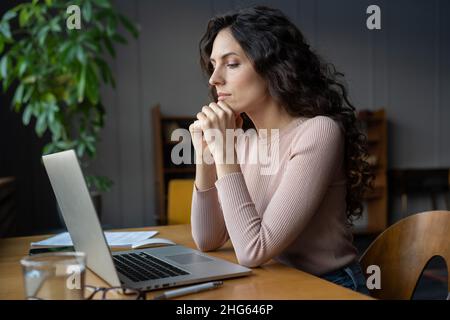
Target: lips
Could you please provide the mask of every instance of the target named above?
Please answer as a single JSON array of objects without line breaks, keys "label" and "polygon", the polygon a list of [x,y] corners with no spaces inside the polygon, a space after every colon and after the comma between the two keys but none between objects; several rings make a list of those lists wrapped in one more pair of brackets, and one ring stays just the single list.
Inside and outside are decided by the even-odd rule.
[{"label": "lips", "polygon": [[225,99],[232,94],[221,92],[219,92],[217,93],[218,97],[218,101],[221,101]]}]

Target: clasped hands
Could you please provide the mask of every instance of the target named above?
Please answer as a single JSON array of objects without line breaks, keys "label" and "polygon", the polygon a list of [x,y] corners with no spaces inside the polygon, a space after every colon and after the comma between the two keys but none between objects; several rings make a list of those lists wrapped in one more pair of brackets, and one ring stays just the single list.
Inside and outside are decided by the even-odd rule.
[{"label": "clasped hands", "polygon": [[223,101],[211,102],[208,106],[204,106],[201,111],[196,116],[197,120],[192,123],[189,128],[196,155],[196,163],[204,163],[211,164],[215,162],[217,164],[230,163],[231,160],[236,164],[235,145],[235,130],[242,127],[242,118],[237,114]]}]

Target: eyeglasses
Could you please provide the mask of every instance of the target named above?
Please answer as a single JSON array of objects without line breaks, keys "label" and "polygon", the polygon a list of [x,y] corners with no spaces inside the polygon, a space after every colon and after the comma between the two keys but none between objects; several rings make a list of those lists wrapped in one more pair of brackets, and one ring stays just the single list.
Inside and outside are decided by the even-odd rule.
[{"label": "eyeglasses", "polygon": [[101,300],[119,300],[117,299],[125,300],[146,300],[146,294],[142,291],[138,289],[125,288],[119,287],[111,287],[107,288],[103,287],[98,287],[87,285],[85,285],[86,293],[87,294],[86,300],[91,300],[100,296]]}]

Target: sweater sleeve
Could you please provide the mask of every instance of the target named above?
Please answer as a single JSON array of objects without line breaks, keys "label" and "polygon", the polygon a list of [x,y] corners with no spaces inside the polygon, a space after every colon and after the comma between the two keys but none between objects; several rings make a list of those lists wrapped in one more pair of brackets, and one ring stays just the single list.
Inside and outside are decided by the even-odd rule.
[{"label": "sweater sleeve", "polygon": [[202,251],[209,251],[214,250],[222,246],[229,238],[229,236],[226,228],[222,211],[217,194],[217,190],[215,186],[209,189],[200,191],[197,188],[194,184],[191,212],[191,233],[197,248]]},{"label": "sweater sleeve", "polygon": [[240,264],[250,267],[256,267],[278,255],[293,241],[297,238],[317,210],[331,182],[333,174],[342,158],[343,148],[343,137],[338,124],[328,117],[317,117],[305,122],[305,127],[294,142],[290,156],[280,183],[262,215],[258,213],[251,198],[242,173],[232,173],[224,176],[215,182],[221,203],[226,226]]}]

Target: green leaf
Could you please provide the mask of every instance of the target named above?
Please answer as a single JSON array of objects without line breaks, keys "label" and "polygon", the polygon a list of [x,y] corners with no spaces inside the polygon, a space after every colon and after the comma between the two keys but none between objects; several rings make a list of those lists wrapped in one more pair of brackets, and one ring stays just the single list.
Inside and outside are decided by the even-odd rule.
[{"label": "green leaf", "polygon": [[113,181],[108,178],[104,176],[93,176],[93,181],[95,185],[99,192],[100,191],[105,192],[110,190],[113,184]]},{"label": "green leaf", "polygon": [[76,141],[58,141],[56,144],[56,145],[59,149],[64,150],[70,149],[74,147],[76,143]]},{"label": "green leaf", "polygon": [[86,140],[86,146],[88,154],[92,157],[94,157],[96,153],[96,149],[93,143],[94,142],[92,142],[88,140]]},{"label": "green leaf", "polygon": [[112,43],[108,37],[103,37],[104,43],[106,48],[112,57],[115,57],[115,50]]},{"label": "green leaf", "polygon": [[[13,97],[13,102],[16,106],[20,106],[22,103],[22,99],[24,90],[24,86],[23,83],[20,83],[15,92],[14,99]],[[16,111],[18,111],[17,108]]]},{"label": "green leaf", "polygon": [[85,43],[84,41],[84,45],[87,46],[85,47],[91,50],[95,53],[97,54],[100,50],[100,48],[96,43],[92,43],[88,41],[86,41]]},{"label": "green leaf", "polygon": [[[35,83],[37,79],[35,75],[30,75],[26,77],[25,77],[22,82],[26,84],[28,84]],[[0,63],[1,65],[1,61]]]},{"label": "green leaf", "polygon": [[63,43],[59,46],[58,51],[60,53],[62,53],[68,49],[72,44],[70,41],[64,41],[66,42],[61,42]]},{"label": "green leaf", "polygon": [[102,58],[96,57],[95,60],[100,70],[100,73],[102,77],[102,80],[106,83],[108,83],[110,80],[109,76],[110,74],[109,66],[107,64]]},{"label": "green leaf", "polygon": [[18,76],[21,77],[22,77],[25,72],[28,65],[28,61],[27,60],[23,55],[20,59],[19,57],[18,68]]},{"label": "green leaf", "polygon": [[65,65],[70,65],[72,62],[77,52],[77,46],[71,44],[61,55],[61,58]]},{"label": "green leaf", "polygon": [[0,61],[0,75],[2,79],[6,79],[7,77],[8,69],[9,57],[6,55],[4,55]]},{"label": "green leaf", "polygon": [[29,124],[31,117],[33,109],[32,105],[30,104],[28,104],[23,113],[22,117],[22,121],[25,126],[27,126]]},{"label": "green leaf", "polygon": [[96,69],[94,64],[90,64],[87,66],[86,83],[86,93],[90,102],[94,105],[98,104],[99,98],[99,91],[97,74]]},{"label": "green leaf", "polygon": [[22,29],[28,22],[30,17],[30,15],[27,7],[23,7],[20,11],[19,18],[19,25]]},{"label": "green leaf", "polygon": [[39,45],[42,47],[46,39],[48,32],[50,29],[51,28],[47,25],[40,30],[37,35]]},{"label": "green leaf", "polygon": [[83,5],[82,11],[84,18],[87,22],[90,22],[92,15],[92,6],[90,1],[86,1]]},{"label": "green leaf", "polygon": [[25,89],[25,93],[23,97],[23,101],[24,103],[28,102],[31,97],[31,96],[34,91],[34,86],[27,86],[26,91]]},{"label": "green leaf", "polygon": [[0,36],[0,54],[3,52],[4,48],[4,41],[3,37]]},{"label": "green leaf", "polygon": [[53,93],[49,92],[48,92],[43,95],[41,100],[46,102],[50,104],[54,103],[56,102],[56,98]]},{"label": "green leaf", "polygon": [[106,35],[109,37],[113,36],[116,32],[117,28],[117,21],[116,17],[112,15],[108,15],[107,19],[106,28]]},{"label": "green leaf", "polygon": [[110,8],[111,6],[110,2],[107,0],[94,0],[93,2],[98,6],[104,8]]},{"label": "green leaf", "polygon": [[54,143],[48,143],[43,149],[43,155],[51,154],[52,153],[56,150],[55,145]]},{"label": "green leaf", "polygon": [[87,64],[86,63],[86,56],[83,47],[80,45],[78,45],[77,48],[77,58],[79,62],[83,65]]},{"label": "green leaf", "polygon": [[54,32],[60,32],[62,30],[60,24],[60,18],[59,16],[55,16],[50,22],[50,30]]},{"label": "green leaf", "polygon": [[47,114],[46,112],[43,112],[38,115],[35,130],[36,132],[39,137],[42,137],[45,132],[47,128],[47,124],[46,120]]},{"label": "green leaf", "polygon": [[52,110],[49,114],[48,120],[48,124],[49,128],[52,133],[52,139],[55,141],[59,140],[62,135],[62,126],[60,122],[56,119],[54,110]]},{"label": "green leaf", "polygon": [[85,151],[85,147],[86,147],[84,143],[80,142],[77,147],[76,152],[78,157],[81,158],[83,157]]},{"label": "green leaf", "polygon": [[119,18],[121,22],[128,31],[136,38],[139,36],[139,32],[136,26],[125,16],[121,14],[119,14]]},{"label": "green leaf", "polygon": [[17,13],[14,11],[10,11],[12,10],[8,11],[3,15],[2,20],[4,21],[8,21],[12,19],[17,16]]},{"label": "green leaf", "polygon": [[80,73],[78,83],[77,90],[78,102],[80,103],[84,100],[84,96],[86,80],[86,65],[83,65]]},{"label": "green leaf", "polygon": [[3,22],[3,20],[0,24],[0,31],[4,36],[7,39],[12,39],[12,36],[10,31],[10,27],[8,22]]}]

